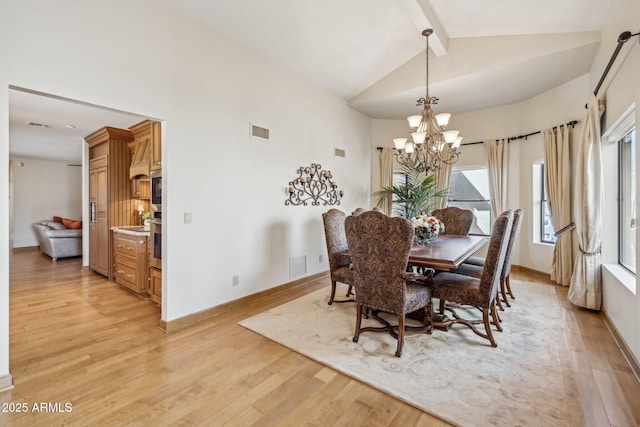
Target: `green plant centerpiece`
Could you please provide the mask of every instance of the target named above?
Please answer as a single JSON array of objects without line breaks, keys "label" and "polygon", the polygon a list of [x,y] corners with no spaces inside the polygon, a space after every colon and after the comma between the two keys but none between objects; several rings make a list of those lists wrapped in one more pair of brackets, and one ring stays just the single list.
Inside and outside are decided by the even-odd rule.
[{"label": "green plant centerpiece", "polygon": [[430,238],[436,237],[438,233],[444,231],[444,225],[440,222],[432,222],[434,233],[419,229],[421,221],[417,219],[426,219],[435,207],[436,198],[446,199],[448,190],[437,190],[436,174],[426,174],[408,166],[403,166],[401,171],[406,177],[405,182],[382,188],[373,194],[377,201],[377,206],[381,206],[389,199],[393,200],[394,205],[393,214],[409,219],[412,223],[416,232],[416,244],[427,244]]}]

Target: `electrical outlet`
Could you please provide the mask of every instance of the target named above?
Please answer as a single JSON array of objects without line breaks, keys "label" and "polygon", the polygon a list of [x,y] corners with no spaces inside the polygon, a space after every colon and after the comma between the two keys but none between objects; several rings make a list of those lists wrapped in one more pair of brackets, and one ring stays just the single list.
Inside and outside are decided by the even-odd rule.
[{"label": "electrical outlet", "polygon": [[192,213],[190,212],[185,212],[184,215],[184,224],[191,224],[192,222]]},{"label": "electrical outlet", "polygon": [[232,279],[232,284],[235,288],[235,286],[239,286],[239,277],[238,275],[234,275]]},{"label": "electrical outlet", "polygon": [[319,258],[319,263],[323,263],[324,261],[324,259],[323,254],[319,254],[318,260]]}]

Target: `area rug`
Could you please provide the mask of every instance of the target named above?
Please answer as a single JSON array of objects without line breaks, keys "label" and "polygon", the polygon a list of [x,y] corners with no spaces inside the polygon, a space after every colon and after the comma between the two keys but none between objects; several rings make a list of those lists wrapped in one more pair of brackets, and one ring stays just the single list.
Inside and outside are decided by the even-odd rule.
[{"label": "area rug", "polygon": [[[564,369],[561,354],[566,347],[562,315],[553,286],[512,280],[511,284],[517,299],[501,315],[504,331],[494,333],[498,345],[495,349],[465,326],[456,325],[448,331],[435,330],[431,335],[419,332],[406,332],[402,358],[395,357],[396,341],[387,333],[362,332],[358,344],[352,341],[355,324],[356,306],[352,303],[327,305],[329,289],[317,291],[242,321],[241,325],[291,349],[376,388],[454,425],[471,426],[484,425],[499,426],[563,426],[576,424],[576,419],[582,420],[575,391],[575,380],[570,370]],[[460,314],[479,317],[479,310],[471,309]],[[363,324],[375,324],[373,320],[363,319]]]}]

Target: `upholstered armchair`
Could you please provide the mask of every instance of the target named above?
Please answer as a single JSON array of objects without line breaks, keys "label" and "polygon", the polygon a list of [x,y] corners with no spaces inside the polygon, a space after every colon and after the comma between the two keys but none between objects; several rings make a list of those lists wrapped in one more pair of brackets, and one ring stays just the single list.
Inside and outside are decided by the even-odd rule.
[{"label": "upholstered armchair", "polygon": [[[334,301],[338,281],[349,286],[346,296],[348,297],[352,295],[352,287],[353,283],[352,274],[350,267],[351,261],[349,256],[343,253],[348,249],[345,231],[345,222],[346,214],[338,209],[332,209],[322,214],[330,269],[331,283],[331,292],[328,304],[331,305]],[[345,300],[335,300],[335,302],[351,302],[355,300],[347,299]]]},{"label": "upholstered armchair", "polygon": [[487,255],[480,277],[474,277],[451,272],[441,272],[432,278],[432,289],[433,297],[438,298],[442,301],[453,302],[477,307],[482,311],[483,317],[482,321],[485,331],[481,332],[476,326],[477,322],[459,317],[452,311],[454,318],[444,322],[448,325],[460,323],[468,327],[476,334],[487,339],[493,347],[497,346],[490,327],[490,314],[498,331],[502,331],[496,310],[496,302],[500,278],[506,254],[513,221],[513,211],[509,210],[502,213],[494,222]]},{"label": "upholstered armchair", "polygon": [[82,229],[68,229],[62,223],[45,220],[40,222],[32,224],[39,246],[41,252],[49,256],[55,261],[59,258],[78,256],[82,255]]},{"label": "upholstered armchair", "polygon": [[[414,232],[411,222],[401,217],[390,217],[383,213],[374,211],[368,211],[359,215],[346,217],[345,226],[348,245],[352,263],[353,281],[355,288],[357,312],[356,317],[356,327],[353,341],[358,342],[360,333],[365,331],[388,332],[397,339],[396,357],[402,355],[405,327],[405,315],[420,309],[425,309],[426,325],[417,328],[430,334],[431,330],[431,291],[428,285],[434,270],[429,269],[422,275],[406,273],[408,259],[414,236]],[[365,310],[372,313],[373,317],[384,325],[380,327],[361,327],[361,320]],[[397,315],[397,327],[378,316],[379,311]]]},{"label": "upholstered armchair", "polygon": [[439,219],[444,223],[445,229],[444,234],[453,235],[468,235],[474,220],[473,212],[470,210],[461,209],[456,207],[446,207],[448,208],[433,210],[432,215]]}]

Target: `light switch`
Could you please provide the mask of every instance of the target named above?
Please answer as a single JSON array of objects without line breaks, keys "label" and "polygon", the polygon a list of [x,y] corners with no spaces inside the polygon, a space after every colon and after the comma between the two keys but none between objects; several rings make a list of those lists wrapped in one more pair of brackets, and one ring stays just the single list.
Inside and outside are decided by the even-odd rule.
[{"label": "light switch", "polygon": [[191,224],[192,222],[192,213],[190,212],[185,212],[184,215],[184,224]]}]

